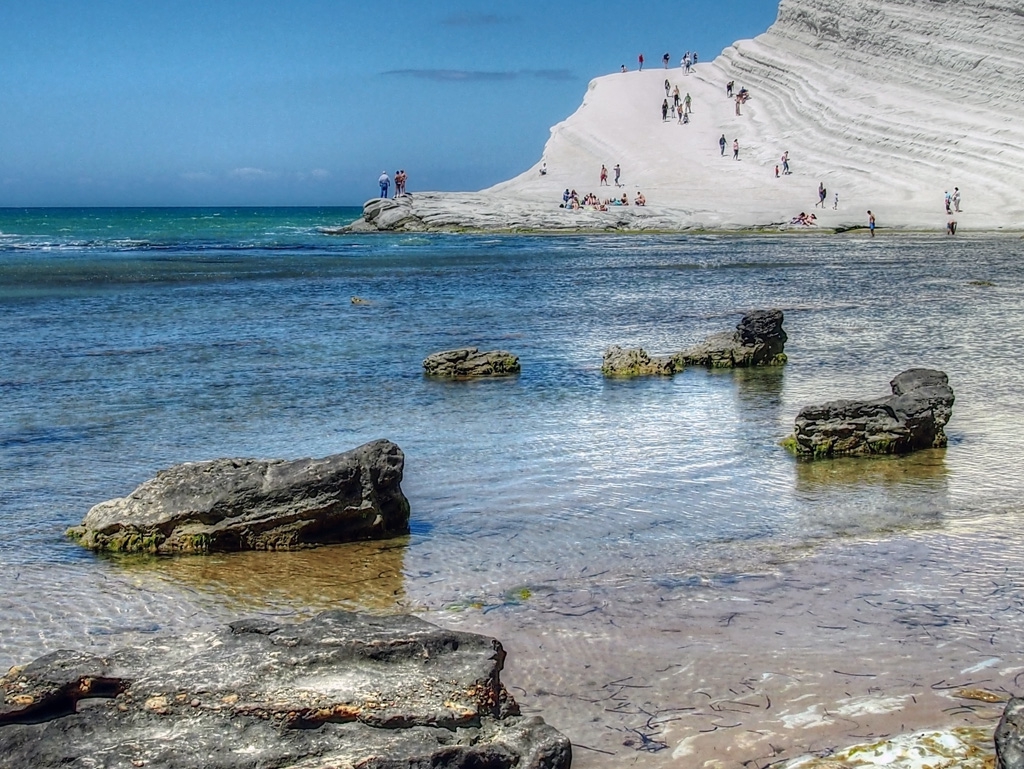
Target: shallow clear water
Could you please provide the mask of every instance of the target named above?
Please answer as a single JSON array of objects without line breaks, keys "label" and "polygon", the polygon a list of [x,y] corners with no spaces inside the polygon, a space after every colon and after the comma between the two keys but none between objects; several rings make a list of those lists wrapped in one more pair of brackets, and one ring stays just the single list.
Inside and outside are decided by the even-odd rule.
[{"label": "shallow clear water", "polygon": [[[316,227],[352,220],[353,210],[0,212],[0,667],[67,644],[96,646],[258,611],[292,614],[334,604],[378,610],[511,607],[531,595],[628,588],[671,591],[757,569],[814,548],[879,537],[895,541],[977,520],[984,528],[1019,523],[1024,480],[1017,469],[1024,439],[1018,355],[1024,344],[1023,243],[1013,238],[895,238],[795,237],[323,235]],[[166,560],[97,558],[62,537],[94,503],[126,493],[170,463],[223,456],[320,457],[382,436],[396,441],[406,453],[405,491],[412,504],[412,535],[399,541],[293,554],[255,554]],[[946,370],[957,396],[946,449],[896,459],[800,464],[778,446],[802,405],[840,397],[881,397],[895,373],[918,365]],[[601,351],[611,343],[668,353],[734,326],[744,311],[763,307],[783,308],[790,364],[781,369],[728,372],[689,370],[674,377],[609,382],[600,376]],[[446,383],[424,379],[420,361],[432,351],[467,345],[507,348],[521,357],[522,375],[498,381]]]}]

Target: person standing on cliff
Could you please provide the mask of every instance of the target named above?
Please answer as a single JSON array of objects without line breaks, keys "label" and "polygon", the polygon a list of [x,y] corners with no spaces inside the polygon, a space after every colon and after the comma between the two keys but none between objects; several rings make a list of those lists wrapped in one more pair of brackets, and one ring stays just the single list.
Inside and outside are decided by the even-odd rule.
[{"label": "person standing on cliff", "polygon": [[869,218],[868,223],[871,237],[874,237],[875,231],[876,222],[875,217],[871,211],[872,210],[866,210]]},{"label": "person standing on cliff", "polygon": [[662,107],[662,119],[664,123],[667,119],[669,106],[667,99],[664,99]]},{"label": "person standing on cliff", "polygon": [[691,105],[691,96],[687,91],[685,98],[684,97],[685,112],[688,114],[692,112]]},{"label": "person standing on cliff", "polygon": [[738,138],[734,140],[732,147],[733,149],[733,160],[739,160],[739,145]]},{"label": "person standing on cliff", "polygon": [[383,171],[378,180],[380,188],[380,198],[388,198],[388,192],[390,185],[390,178],[386,172],[387,171]]},{"label": "person standing on cliff", "polygon": [[642,53],[641,52],[638,56],[639,71],[643,71],[642,70],[644,62],[644,57]]},{"label": "person standing on cliff", "polygon": [[826,189],[821,181],[819,182],[818,195],[818,201],[815,205],[815,207],[821,206],[824,209],[825,200],[827,195]]},{"label": "person standing on cliff", "polygon": [[726,85],[727,98],[731,98],[733,95],[734,81],[729,81]]},{"label": "person standing on cliff", "polygon": [[737,94],[735,98],[735,113],[737,116],[741,115],[741,106],[742,100],[741,96]]},{"label": "person standing on cliff", "polygon": [[616,188],[621,186],[620,181],[620,176],[621,170],[620,166],[617,162],[613,169],[614,171],[614,180]]},{"label": "person standing on cliff", "polygon": [[600,172],[600,186],[608,186],[608,172],[606,166],[602,164]]},{"label": "person standing on cliff", "polygon": [[725,149],[727,144],[726,136],[722,134],[719,140],[719,143],[721,156],[724,156]]},{"label": "person standing on cliff", "polygon": [[666,52],[663,56],[663,64],[666,71],[669,67],[670,58],[670,54]]},{"label": "person standing on cliff", "polygon": [[[952,202],[954,207],[954,211],[958,213],[961,212],[960,206],[961,198],[961,194],[958,187],[955,187],[952,196]],[[955,231],[955,225],[954,228]]]}]

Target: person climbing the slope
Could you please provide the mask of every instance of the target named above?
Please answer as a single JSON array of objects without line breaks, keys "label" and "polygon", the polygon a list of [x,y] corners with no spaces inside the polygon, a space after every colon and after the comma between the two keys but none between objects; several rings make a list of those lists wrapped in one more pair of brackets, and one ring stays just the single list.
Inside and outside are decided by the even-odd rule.
[{"label": "person climbing the slope", "polygon": [[722,134],[719,140],[719,143],[721,156],[724,156],[725,149],[727,144],[726,136]]},{"label": "person climbing the slope", "polygon": [[739,160],[739,145],[738,138],[734,140],[732,147],[733,149],[733,160]]}]

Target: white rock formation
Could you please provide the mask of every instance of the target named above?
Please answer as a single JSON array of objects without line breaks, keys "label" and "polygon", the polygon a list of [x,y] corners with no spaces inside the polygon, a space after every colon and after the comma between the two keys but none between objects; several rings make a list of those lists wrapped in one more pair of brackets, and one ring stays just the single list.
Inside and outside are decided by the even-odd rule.
[{"label": "white rock formation", "polygon": [[[962,212],[954,215],[961,229],[1024,229],[1024,0],[782,0],[777,20],[763,35],[734,44],[712,62],[698,64],[689,76],[677,68],[613,74],[593,79],[578,111],[554,127],[538,163],[519,176],[478,193],[417,195],[409,202],[404,226],[411,229],[729,229],[782,226],[802,211],[818,215],[818,228],[864,226],[871,208],[880,227],[945,231],[944,192],[960,187]],[[648,207],[575,212],[558,208],[565,188],[607,197],[644,193]],[[693,99],[691,121],[685,125],[661,117],[665,78]],[[724,87],[729,80],[751,92],[739,116]],[[623,188],[599,186],[599,167],[607,166],[611,182],[615,163],[621,165]],[[784,151],[789,151],[791,174],[776,179],[774,169]],[[828,190],[825,209],[815,207],[819,182]],[[740,141],[740,161],[732,160],[733,139]],[[718,143],[723,133],[728,144],[723,158]]]}]

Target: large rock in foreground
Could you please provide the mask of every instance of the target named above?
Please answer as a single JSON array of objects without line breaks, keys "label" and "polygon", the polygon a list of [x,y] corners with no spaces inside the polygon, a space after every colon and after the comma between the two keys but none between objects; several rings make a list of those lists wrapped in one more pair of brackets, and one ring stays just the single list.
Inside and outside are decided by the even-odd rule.
[{"label": "large rock in foreground", "polygon": [[1024,769],[1024,699],[1017,697],[1012,697],[1008,702],[994,735],[995,748],[997,757],[997,769]]},{"label": "large rock in foreground", "polygon": [[89,510],[81,525],[68,530],[68,535],[94,550],[161,553],[288,549],[365,539],[387,538],[408,532],[410,506],[400,487],[404,468],[404,455],[398,446],[386,440],[377,440],[347,452],[320,459],[281,460],[223,459],[178,465],[161,472],[135,489],[129,496],[100,503]]},{"label": "large rock in foreground", "polygon": [[469,378],[509,376],[521,372],[518,357],[507,351],[497,350],[481,352],[476,347],[468,347],[434,353],[423,360],[424,372],[429,376],[452,378]]},{"label": "large rock in foreground", "polygon": [[946,446],[944,427],[951,415],[954,395],[945,372],[928,369],[910,369],[896,376],[890,383],[893,395],[866,401],[838,400],[803,408],[796,417],[794,434],[782,443],[800,457],[821,458],[842,455],[899,454],[921,449]]},{"label": "large rock in foreground", "polygon": [[523,718],[499,678],[505,655],[499,642],[479,635],[444,630],[411,616],[379,618],[334,610],[294,626],[260,619],[241,621],[219,631],[159,639],[103,657],[68,650],[49,654],[0,678],[0,769],[75,767],[190,769],[286,769],[413,769],[419,767],[472,767],[476,769],[566,769],[572,760],[569,741],[537,717]]}]

